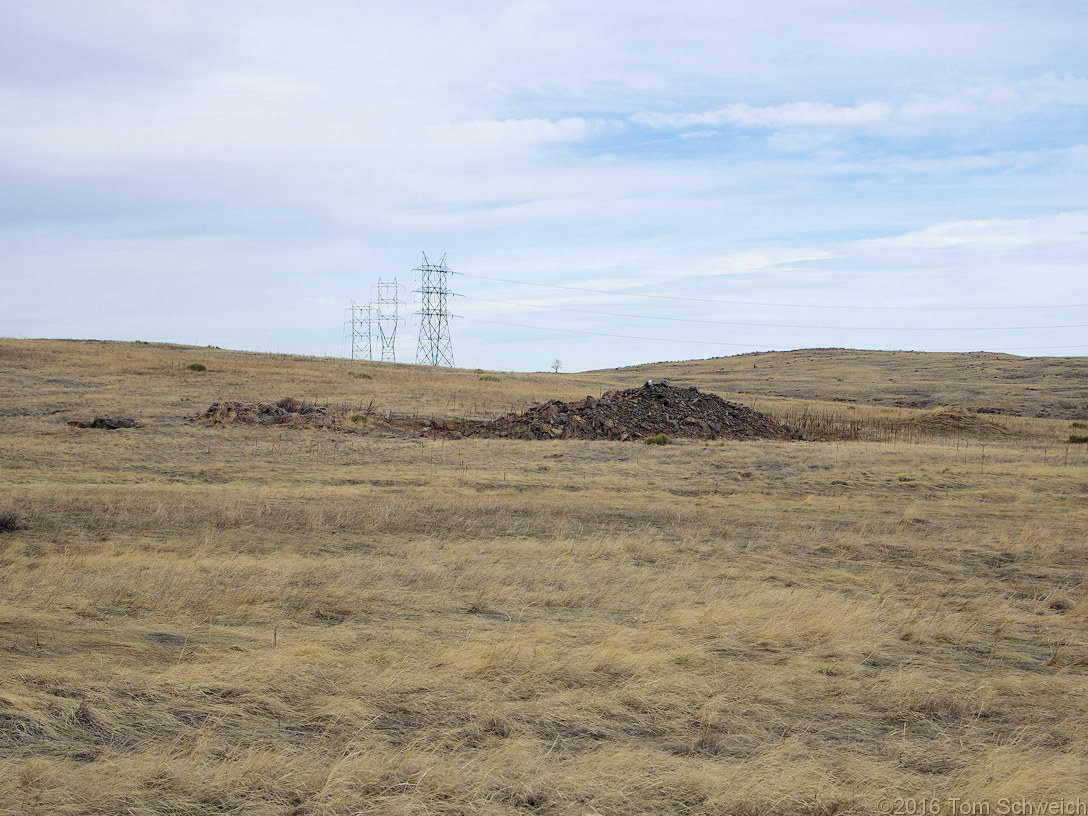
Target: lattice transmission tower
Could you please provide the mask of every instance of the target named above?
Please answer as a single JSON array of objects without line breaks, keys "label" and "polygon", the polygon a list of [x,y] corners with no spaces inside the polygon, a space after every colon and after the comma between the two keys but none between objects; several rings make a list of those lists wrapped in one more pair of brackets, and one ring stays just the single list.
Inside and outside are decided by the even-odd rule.
[{"label": "lattice transmission tower", "polygon": [[351,349],[350,360],[373,360],[372,338],[374,321],[372,304],[359,305],[352,301],[348,311],[348,317],[347,322],[349,327],[351,340]]},{"label": "lattice transmission tower", "polygon": [[445,254],[437,264],[432,264],[424,252],[422,266],[412,271],[420,274],[421,285],[418,291],[421,297],[420,326],[416,363],[425,365],[454,367],[454,358],[449,328],[448,300],[451,295],[448,286],[448,276],[453,274],[446,264]]},{"label": "lattice transmission tower", "polygon": [[396,362],[395,342],[400,318],[401,306],[400,293],[401,287],[395,279],[391,282],[383,282],[380,278],[375,287],[376,293],[376,298],[372,305],[373,312],[372,329],[377,335],[381,348],[381,361]]}]

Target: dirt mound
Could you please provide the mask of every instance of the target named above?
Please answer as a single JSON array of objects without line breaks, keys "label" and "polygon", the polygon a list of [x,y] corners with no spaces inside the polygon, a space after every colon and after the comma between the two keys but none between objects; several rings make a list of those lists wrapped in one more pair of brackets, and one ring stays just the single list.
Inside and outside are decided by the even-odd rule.
[{"label": "dirt mound", "polygon": [[576,402],[566,403],[554,400],[533,407],[521,414],[510,414],[487,422],[451,421],[435,420],[425,423],[427,430],[438,435],[447,435],[531,439],[586,439],[627,441],[659,434],[696,439],[791,439],[792,435],[789,429],[747,407],[725,401],[716,395],[701,393],[695,387],[683,388],[671,386],[667,381],[656,382],[648,381],[643,387],[618,391],[610,391],[598,399],[591,396]]},{"label": "dirt mound", "polygon": [[330,406],[302,401],[288,397],[276,403],[259,403],[221,402],[212,404],[205,412],[187,418],[191,421],[203,420],[216,424],[234,423],[260,425],[276,425],[346,431],[357,431],[364,424],[373,406],[355,412]]}]

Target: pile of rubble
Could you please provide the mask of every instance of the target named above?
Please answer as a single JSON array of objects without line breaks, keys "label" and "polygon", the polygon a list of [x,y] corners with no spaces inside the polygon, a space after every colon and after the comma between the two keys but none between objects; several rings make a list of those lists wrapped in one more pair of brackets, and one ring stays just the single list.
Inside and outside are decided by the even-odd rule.
[{"label": "pile of rubble", "polygon": [[345,427],[344,411],[335,409],[330,406],[301,401],[288,397],[274,403],[221,402],[212,404],[206,412],[187,418],[191,421],[202,420],[217,424],[235,423],[261,425],[280,425],[331,430],[355,430],[350,423]]},{"label": "pile of rubble", "polygon": [[718,439],[790,439],[794,436],[788,428],[747,407],[729,402],[715,395],[702,393],[694,387],[672,387],[668,381],[648,382],[640,388],[609,391],[599,398],[588,396],[583,400],[569,403],[553,400],[533,407],[521,414],[511,414],[486,422],[471,422],[464,420],[433,420],[424,422],[424,431],[439,436],[466,436],[529,439],[580,439],[625,441],[663,434],[673,437],[709,440]]}]

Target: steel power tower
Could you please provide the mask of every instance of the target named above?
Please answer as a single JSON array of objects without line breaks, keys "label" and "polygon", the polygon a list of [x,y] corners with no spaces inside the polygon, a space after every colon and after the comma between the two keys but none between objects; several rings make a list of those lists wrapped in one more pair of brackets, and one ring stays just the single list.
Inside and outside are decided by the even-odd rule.
[{"label": "steel power tower", "polygon": [[349,310],[349,319],[351,339],[351,360],[373,360],[371,337],[373,333],[373,309],[371,304],[361,305],[352,301]]},{"label": "steel power tower", "polygon": [[376,286],[376,300],[372,303],[373,311],[372,328],[376,328],[376,332],[381,346],[381,361],[396,362],[395,344],[400,314],[400,286],[395,279],[391,282],[383,282],[380,278]]},{"label": "steel power tower", "polygon": [[412,271],[420,274],[421,285],[418,291],[421,296],[420,325],[416,363],[425,365],[454,367],[454,359],[449,329],[448,299],[450,295],[448,284],[448,275],[453,274],[446,264],[445,254],[437,264],[432,264],[424,252],[422,266]]}]

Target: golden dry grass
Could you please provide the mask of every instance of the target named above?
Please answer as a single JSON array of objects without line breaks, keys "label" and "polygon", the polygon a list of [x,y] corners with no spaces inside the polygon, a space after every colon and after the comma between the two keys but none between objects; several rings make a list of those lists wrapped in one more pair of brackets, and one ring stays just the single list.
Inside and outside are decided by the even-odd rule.
[{"label": "golden dry grass", "polygon": [[[573,398],[625,383],[618,374],[565,376],[445,371],[164,346],[0,340],[0,511],[16,514],[19,528],[0,533],[0,814],[578,814],[873,813],[896,796],[986,803],[996,813],[1001,801],[1068,802],[1088,798],[1088,511],[1088,450],[1061,444],[1069,422],[995,418],[1010,433],[994,436],[933,432],[886,441],[641,444],[407,439],[379,427],[369,434],[199,424],[185,420],[218,399],[273,400],[288,396],[402,412],[488,415],[549,397]],[[70,428],[66,418],[134,414],[144,426],[117,432]],[[799,404],[762,396],[760,410],[787,413]],[[812,403],[809,409],[847,417],[850,406]],[[874,419],[889,409],[854,407]],[[906,422],[926,415],[895,411]]]}]

